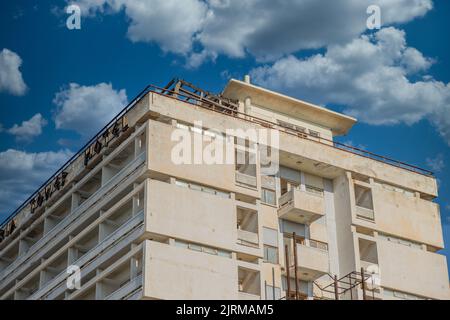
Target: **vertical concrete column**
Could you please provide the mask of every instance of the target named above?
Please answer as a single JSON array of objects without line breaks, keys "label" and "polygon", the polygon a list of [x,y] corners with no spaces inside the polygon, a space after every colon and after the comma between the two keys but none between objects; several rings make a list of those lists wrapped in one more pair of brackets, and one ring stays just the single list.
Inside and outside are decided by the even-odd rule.
[{"label": "vertical concrete column", "polygon": [[[39,289],[42,289],[46,283],[47,281],[47,273],[44,268],[40,271],[39,278]],[[41,264],[45,262],[45,259],[41,259]]]},{"label": "vertical concrete column", "polygon": [[251,110],[251,99],[250,97],[246,97],[244,100],[244,113],[246,114],[250,114]]},{"label": "vertical concrete column", "polygon": [[[72,265],[78,258],[78,249],[75,247],[70,247],[68,250],[68,261],[67,259],[68,266]],[[75,237],[71,236],[73,235],[69,236],[69,242]]]},{"label": "vertical concrete column", "polygon": [[324,187],[325,215],[327,232],[328,242],[328,250],[330,265],[330,273],[338,275],[340,274],[339,269],[339,261],[338,254],[336,217],[335,213],[333,185],[332,181],[324,178]]},{"label": "vertical concrete column", "polygon": [[302,191],[306,191],[306,181],[305,174],[302,170],[300,173],[300,190]]},{"label": "vertical concrete column", "polygon": [[20,239],[19,242],[19,248],[18,255],[20,256],[25,253],[26,253],[29,248],[29,244],[27,240],[23,239]]},{"label": "vertical concrete column", "polygon": [[[134,217],[138,211],[141,204],[140,201],[139,197],[139,193],[138,193],[134,195],[132,199],[132,216]],[[138,183],[134,183],[133,185],[133,189],[136,189],[139,185]]]},{"label": "vertical concrete column", "polygon": [[[103,285],[101,281],[97,281],[95,285],[95,300],[101,300],[104,298],[104,294]],[[97,277],[102,271],[103,270],[97,269],[96,272]]]},{"label": "vertical concrete column", "polygon": [[77,192],[73,192],[75,193],[72,193],[71,204],[71,212],[72,212],[79,206],[80,200],[80,196]]},{"label": "vertical concrete column", "polygon": [[[134,257],[133,256],[130,260],[130,281],[136,277],[138,273],[138,259],[137,259]],[[132,244],[131,246],[131,250],[132,250],[137,246],[136,244]]]}]

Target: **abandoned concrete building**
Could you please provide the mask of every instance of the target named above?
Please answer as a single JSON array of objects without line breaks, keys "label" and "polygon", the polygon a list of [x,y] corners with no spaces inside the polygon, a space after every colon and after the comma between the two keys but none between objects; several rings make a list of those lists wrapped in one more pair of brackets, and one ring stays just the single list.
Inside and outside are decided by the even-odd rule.
[{"label": "abandoned concrete building", "polygon": [[[134,100],[40,188],[2,224],[0,236],[0,299],[342,299],[449,299],[449,283],[446,258],[437,252],[444,247],[439,207],[433,200],[437,197],[436,179],[426,170],[336,142],[334,137],[346,134],[356,122],[354,118],[253,85],[247,75],[244,81],[231,79],[221,94],[210,93],[182,80],[174,79],[165,87],[147,86]],[[235,163],[191,164],[173,162],[174,130],[183,130],[192,138],[209,135],[210,140],[223,139],[227,129],[257,130],[263,128],[278,132],[278,145],[269,152],[278,154],[278,171],[272,174],[263,174],[260,151],[261,142],[248,137],[234,152],[256,160],[254,164],[242,165]],[[79,287],[70,287],[68,279],[78,272]],[[194,126],[199,120],[205,128]]]}]

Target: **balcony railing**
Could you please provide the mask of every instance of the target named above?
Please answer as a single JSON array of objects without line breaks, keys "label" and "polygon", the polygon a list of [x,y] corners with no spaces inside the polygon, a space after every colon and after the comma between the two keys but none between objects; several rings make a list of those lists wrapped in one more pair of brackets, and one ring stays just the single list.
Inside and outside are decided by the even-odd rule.
[{"label": "balcony railing", "polygon": [[[98,264],[98,260],[108,252],[111,252],[114,248],[123,247],[123,244],[128,242],[123,240],[130,239],[132,241],[135,237],[132,231],[143,225],[144,217],[144,212],[142,211],[131,218],[115,231],[73,263],[72,264],[82,268],[82,274],[87,274],[87,267],[91,265],[90,269],[94,266]],[[68,276],[66,270],[64,270],[37,292],[28,299],[35,300],[39,299],[45,296],[52,295],[56,296],[56,291],[61,291],[61,285],[65,287],[65,278]]]},{"label": "balcony railing", "polygon": [[143,283],[143,278],[142,274],[141,274],[129,281],[118,289],[106,297],[105,300],[121,300],[125,299],[139,290],[142,289]]},{"label": "balcony railing", "polygon": [[259,243],[259,237],[257,233],[252,232],[240,229],[238,229],[237,232],[238,236],[238,240],[244,241],[243,242],[243,244],[247,243],[251,244],[255,244],[258,245]]},{"label": "balcony railing", "polygon": [[356,207],[356,213],[358,217],[361,217],[366,219],[373,220],[375,219],[374,212],[372,209],[370,209],[358,206],[354,206]]},{"label": "balcony railing", "polygon": [[256,187],[257,185],[257,180],[255,176],[252,176],[236,171],[236,182],[252,187]]},{"label": "balcony railing", "polygon": [[238,299],[241,300],[261,300],[260,295],[253,294],[241,291],[239,291],[238,294]]},{"label": "balcony railing", "polygon": [[[135,172],[142,164],[145,160],[145,154],[144,154],[134,160],[125,167],[96,192],[87,200],[83,203],[56,225],[46,234],[39,240],[29,248],[25,254],[19,257],[2,272],[0,274],[0,279],[2,281],[13,273],[18,273],[24,264],[34,258],[38,259],[45,254],[48,250],[44,249],[49,243],[54,244],[58,242],[55,240],[66,236],[67,228],[74,229],[81,221],[88,218],[85,214],[88,210],[92,213],[96,211],[91,209],[94,207],[98,207],[101,203],[100,199],[106,199],[106,195],[111,196],[108,192],[118,193],[127,185],[123,182],[127,180],[131,174]],[[117,189],[113,189],[113,187],[120,184],[121,188]],[[4,281],[1,283],[7,285]],[[65,233],[61,231],[65,229]]]},{"label": "balcony railing", "polygon": [[[320,241],[310,239],[296,238],[297,258],[297,267],[301,275],[300,277],[307,281],[316,279],[329,272],[328,245]],[[295,264],[291,237],[284,237],[284,243],[288,244],[289,248],[290,265],[291,269]]]}]

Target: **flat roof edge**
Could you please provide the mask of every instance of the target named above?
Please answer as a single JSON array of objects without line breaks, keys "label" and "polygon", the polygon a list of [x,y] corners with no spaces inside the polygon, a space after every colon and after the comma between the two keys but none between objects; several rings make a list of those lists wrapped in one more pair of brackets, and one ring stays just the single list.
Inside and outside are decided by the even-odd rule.
[{"label": "flat roof edge", "polygon": [[291,102],[291,103],[298,104],[311,110],[322,112],[328,116],[340,121],[344,122],[343,128],[336,127],[332,128],[334,133],[341,135],[345,135],[353,126],[357,121],[357,119],[351,116],[340,113],[325,107],[319,106],[309,102],[296,98],[259,86],[239,80],[231,78],[228,83],[222,92],[224,96],[228,96],[226,92],[232,90],[232,86],[244,87],[254,91],[257,91],[264,94],[271,95],[279,99]]}]

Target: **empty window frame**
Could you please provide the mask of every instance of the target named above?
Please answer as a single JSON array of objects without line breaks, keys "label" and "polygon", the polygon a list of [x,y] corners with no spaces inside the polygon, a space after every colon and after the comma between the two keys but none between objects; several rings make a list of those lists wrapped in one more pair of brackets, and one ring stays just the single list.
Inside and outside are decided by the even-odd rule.
[{"label": "empty window frame", "polygon": [[373,207],[372,192],[370,188],[365,187],[355,184],[354,186],[355,196],[355,200],[356,206],[364,208],[369,210],[373,210]]},{"label": "empty window frame", "polygon": [[235,137],[235,160],[236,166],[235,168],[239,173],[254,177],[256,177],[256,144],[247,140],[239,139]]},{"label": "empty window frame", "polygon": [[266,287],[266,300],[280,300],[281,298],[281,288],[272,286],[267,284]]},{"label": "empty window frame", "polygon": [[261,201],[266,204],[272,205],[276,205],[276,195],[275,191],[264,188],[261,188]]},{"label": "empty window frame", "polygon": [[264,261],[275,264],[278,264],[278,230],[274,229],[263,227],[263,231],[264,253]]}]

